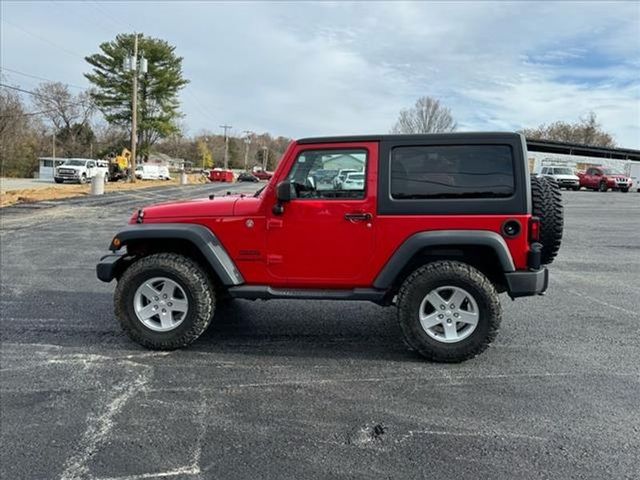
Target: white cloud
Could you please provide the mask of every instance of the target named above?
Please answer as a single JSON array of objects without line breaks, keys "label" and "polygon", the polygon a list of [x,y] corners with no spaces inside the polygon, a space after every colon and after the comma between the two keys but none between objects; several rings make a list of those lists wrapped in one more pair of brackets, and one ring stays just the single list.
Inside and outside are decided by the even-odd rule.
[{"label": "white cloud", "polygon": [[[105,13],[116,18],[134,18],[132,27],[170,41],[185,58],[185,72],[192,82],[183,96],[189,130],[214,129],[228,121],[238,130],[250,129],[291,136],[379,132],[387,132],[400,109],[411,105],[420,95],[438,96],[451,107],[462,128],[482,130],[515,129],[560,120],[575,120],[592,109],[621,145],[640,149],[640,6],[636,3],[559,2],[379,3],[190,3],[98,3],[99,11],[91,3],[52,5],[38,2],[29,6],[12,4],[3,7],[6,18],[85,55],[124,27],[105,20]],[[74,83],[81,83],[82,62],[18,31],[3,32],[2,62],[13,68]],[[51,53],[47,58],[34,60],[44,49]]]}]

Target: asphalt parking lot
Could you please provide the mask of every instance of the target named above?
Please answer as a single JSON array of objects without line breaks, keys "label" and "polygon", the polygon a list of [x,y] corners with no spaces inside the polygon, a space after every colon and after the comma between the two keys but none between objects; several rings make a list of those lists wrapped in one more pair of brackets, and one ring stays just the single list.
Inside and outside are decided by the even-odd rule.
[{"label": "asphalt parking lot", "polygon": [[218,311],[214,325],[189,349],[167,353],[146,351],[127,339],[113,319],[112,285],[97,281],[94,268],[112,236],[137,206],[169,199],[200,196],[225,186],[200,185],[114,193],[106,196],[9,207],[1,211],[1,426],[0,477],[4,479],[302,478],[639,478],[640,434],[640,193],[564,192],[566,211],[565,240],[558,259],[551,267],[551,286],[547,296],[516,300],[502,299],[505,312],[502,328],[495,345],[477,359],[458,365],[427,364],[403,346],[393,310],[358,302],[235,301]]}]

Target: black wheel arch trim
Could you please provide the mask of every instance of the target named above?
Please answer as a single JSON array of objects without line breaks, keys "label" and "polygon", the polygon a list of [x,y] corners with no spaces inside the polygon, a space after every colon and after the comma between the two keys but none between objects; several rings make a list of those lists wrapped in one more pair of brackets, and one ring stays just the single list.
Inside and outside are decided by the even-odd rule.
[{"label": "black wheel arch trim", "polygon": [[390,289],[397,277],[411,259],[417,252],[426,247],[460,245],[474,245],[487,246],[495,252],[505,273],[515,271],[515,266],[507,245],[504,239],[495,232],[471,230],[443,230],[435,231],[421,232],[414,234],[404,241],[387,262],[376,278],[373,285],[377,289]]},{"label": "black wheel arch trim", "polygon": [[[195,246],[203,255],[219,278],[222,284],[226,286],[233,286],[243,284],[244,278],[222,244],[212,231],[201,225],[173,223],[164,223],[162,224],[131,224],[114,236],[109,247],[110,250],[115,251],[133,241],[144,240],[186,240]],[[119,247],[114,244],[115,238],[119,240]]]}]

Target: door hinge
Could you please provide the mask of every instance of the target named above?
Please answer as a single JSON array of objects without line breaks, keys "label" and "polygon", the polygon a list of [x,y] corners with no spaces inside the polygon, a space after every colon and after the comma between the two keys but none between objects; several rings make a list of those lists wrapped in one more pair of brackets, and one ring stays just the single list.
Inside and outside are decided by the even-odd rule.
[{"label": "door hinge", "polygon": [[276,228],[282,228],[283,224],[283,220],[279,219],[274,219],[272,218],[267,220],[267,230],[273,229]]},{"label": "door hinge", "polygon": [[267,264],[270,265],[279,264],[283,263],[283,256],[281,255],[267,255]]}]

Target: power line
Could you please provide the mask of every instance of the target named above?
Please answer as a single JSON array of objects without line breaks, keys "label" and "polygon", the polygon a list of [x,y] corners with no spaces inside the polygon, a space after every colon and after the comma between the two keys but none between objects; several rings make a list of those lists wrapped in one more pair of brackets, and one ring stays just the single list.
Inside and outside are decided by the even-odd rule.
[{"label": "power line", "polygon": [[[56,102],[58,101],[54,98],[34,92],[2,83],[0,83],[0,87],[9,89],[28,94],[37,97],[47,100]],[[78,101],[80,102],[65,103],[58,106],[64,108],[72,106],[81,105],[85,106],[86,102],[84,101]]]},{"label": "power line", "polygon": [[118,19],[113,16],[107,11],[101,7],[98,3],[92,0],[85,0],[84,4],[93,4],[94,8],[100,12],[104,15],[108,17],[117,24],[121,24],[123,23],[129,27],[133,32],[138,30],[123,18]]},{"label": "power line", "polygon": [[25,116],[33,116],[54,112],[57,110],[52,109],[50,110],[46,110],[33,112],[29,112],[13,115],[0,115],[0,118],[13,118]]},{"label": "power line", "polygon": [[82,87],[78,85],[70,84],[62,82],[59,82],[55,80],[26,73],[9,68],[2,66],[1,65],[0,70],[8,71],[12,73],[39,80],[57,83],[61,83],[69,87],[85,90],[87,87]]},{"label": "power line", "polygon": [[7,24],[23,32],[55,47],[68,54],[73,56],[75,58],[84,58],[84,55],[74,52],[63,47],[45,38],[31,32],[27,30],[20,26],[8,21],[4,16],[1,20]]}]

